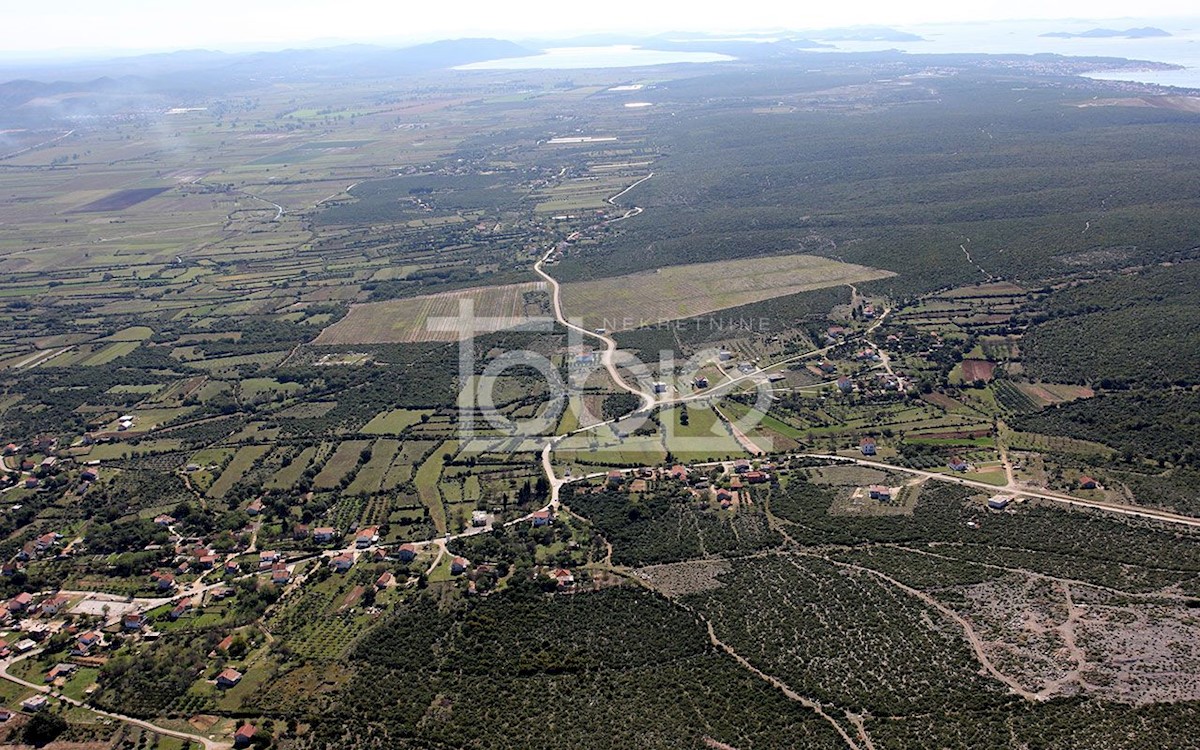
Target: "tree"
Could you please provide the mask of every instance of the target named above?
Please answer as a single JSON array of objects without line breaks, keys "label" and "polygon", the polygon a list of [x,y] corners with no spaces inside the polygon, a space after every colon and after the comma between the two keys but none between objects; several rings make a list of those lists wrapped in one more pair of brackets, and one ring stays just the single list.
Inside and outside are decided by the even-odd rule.
[{"label": "tree", "polygon": [[41,747],[53,741],[67,729],[67,722],[61,715],[48,711],[36,712],[25,726],[22,740],[36,747]]}]

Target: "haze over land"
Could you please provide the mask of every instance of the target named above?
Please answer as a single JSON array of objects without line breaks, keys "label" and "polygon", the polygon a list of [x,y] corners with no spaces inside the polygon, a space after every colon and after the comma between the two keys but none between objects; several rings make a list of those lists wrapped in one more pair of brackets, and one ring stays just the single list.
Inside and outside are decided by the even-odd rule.
[{"label": "haze over land", "polygon": [[1200,697],[1200,88],[1151,86],[1153,77],[1195,86],[1196,23],[1171,2],[1142,6],[1156,18],[1120,19],[1110,2],[1067,8],[1101,19],[987,20],[1048,14],[1042,3],[835,6],[777,11],[709,4],[575,7],[446,3],[391,21],[392,5],[318,4],[85,4],[67,0],[50,10],[23,6],[0,35],[8,49],[57,58],[0,65],[0,675],[0,745],[107,750],[563,748],[911,750],[1028,747],[1097,750],[1197,747]]}]

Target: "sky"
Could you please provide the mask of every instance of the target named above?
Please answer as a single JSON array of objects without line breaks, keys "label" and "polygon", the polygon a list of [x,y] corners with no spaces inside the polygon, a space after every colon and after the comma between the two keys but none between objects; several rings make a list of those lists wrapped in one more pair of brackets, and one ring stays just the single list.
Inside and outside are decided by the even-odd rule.
[{"label": "sky", "polygon": [[955,0],[845,0],[841,2],[689,0],[606,0],[599,2],[532,0],[179,0],[54,0],[50,2],[4,0],[0,38],[3,54],[50,56],[72,52],[161,51],[202,48],[232,51],[343,42],[397,43],[469,36],[491,36],[520,39],[611,31],[732,31],[821,28],[850,25],[908,26],[931,23],[1053,18],[1118,19],[1141,23],[1157,18],[1196,16],[1195,0]]}]

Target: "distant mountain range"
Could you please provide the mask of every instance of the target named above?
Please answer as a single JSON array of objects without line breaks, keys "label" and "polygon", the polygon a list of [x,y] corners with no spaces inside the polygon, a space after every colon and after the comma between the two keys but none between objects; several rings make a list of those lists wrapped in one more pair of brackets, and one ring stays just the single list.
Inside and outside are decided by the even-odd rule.
[{"label": "distant mountain range", "polygon": [[1097,28],[1078,33],[1060,31],[1044,33],[1040,37],[1069,39],[1072,38],[1120,38],[1135,39],[1173,36],[1169,32],[1155,27],[1143,27],[1120,30]]}]

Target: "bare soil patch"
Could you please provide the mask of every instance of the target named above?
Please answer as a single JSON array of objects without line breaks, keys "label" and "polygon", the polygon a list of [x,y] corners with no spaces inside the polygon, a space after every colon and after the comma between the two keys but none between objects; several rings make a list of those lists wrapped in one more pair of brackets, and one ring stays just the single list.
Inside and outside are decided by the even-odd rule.
[{"label": "bare soil patch", "polygon": [[697,560],[684,562],[649,566],[638,569],[635,574],[654,588],[670,598],[674,598],[720,588],[724,585],[717,577],[732,571],[728,560]]}]

